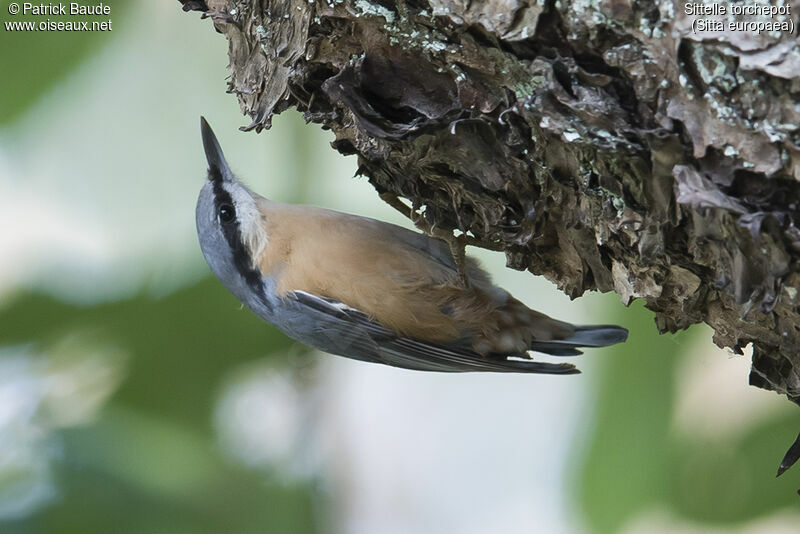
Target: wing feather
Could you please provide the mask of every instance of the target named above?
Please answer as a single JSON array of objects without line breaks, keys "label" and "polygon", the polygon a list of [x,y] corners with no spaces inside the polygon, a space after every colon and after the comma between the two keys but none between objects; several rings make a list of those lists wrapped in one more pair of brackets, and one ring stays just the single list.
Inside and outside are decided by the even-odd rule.
[{"label": "wing feather", "polygon": [[305,319],[307,327],[287,329],[287,333],[301,341],[328,352],[364,361],[370,361],[408,369],[444,372],[467,372],[474,371],[558,374],[572,374],[580,372],[572,365],[532,361],[528,354],[508,355],[493,354],[483,356],[476,352],[464,341],[444,345],[408,338],[391,331],[371,319],[365,314],[338,301],[321,297],[302,291],[292,291],[287,294],[284,300],[286,306]]}]

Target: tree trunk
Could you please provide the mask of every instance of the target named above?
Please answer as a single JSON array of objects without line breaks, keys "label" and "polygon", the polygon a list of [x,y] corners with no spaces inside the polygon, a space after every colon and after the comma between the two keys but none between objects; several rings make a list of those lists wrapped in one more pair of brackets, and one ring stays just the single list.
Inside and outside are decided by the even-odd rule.
[{"label": "tree trunk", "polygon": [[[406,198],[429,226],[463,232],[487,248],[504,250],[510,267],[546,276],[573,298],[587,290],[616,291],[625,303],[640,297],[654,313],[660,331],[676,331],[703,320],[715,330],[714,342],[738,352],[751,341],[754,346],[751,384],[783,393],[800,405],[800,272],[800,47],[794,33],[798,15],[734,16],[730,13],[694,14],[683,3],[648,0],[409,0],[396,2],[363,0],[183,0],[184,8],[203,11],[229,40],[230,88],[253,121],[246,129],[268,129],[272,115],[293,106],[335,133],[334,148],[344,154],[358,154],[360,170],[380,192]],[[736,20],[774,23],[772,31],[727,26]]]}]

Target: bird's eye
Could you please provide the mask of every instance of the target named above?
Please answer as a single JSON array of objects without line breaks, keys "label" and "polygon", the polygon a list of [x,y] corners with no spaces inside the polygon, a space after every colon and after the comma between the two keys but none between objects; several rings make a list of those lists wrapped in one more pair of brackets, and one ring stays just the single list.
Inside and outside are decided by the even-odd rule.
[{"label": "bird's eye", "polygon": [[218,209],[218,214],[219,218],[222,223],[229,223],[234,220],[235,216],[235,212],[234,207],[230,204],[221,204]]}]

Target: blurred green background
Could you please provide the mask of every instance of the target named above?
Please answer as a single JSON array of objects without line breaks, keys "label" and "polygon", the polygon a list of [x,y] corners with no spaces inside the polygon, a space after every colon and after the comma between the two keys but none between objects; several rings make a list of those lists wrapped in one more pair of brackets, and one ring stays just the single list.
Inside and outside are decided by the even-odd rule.
[{"label": "blurred green background", "polygon": [[[356,162],[329,149],[330,135],[290,111],[277,118],[271,131],[258,135],[236,130],[246,123],[233,96],[225,94],[227,42],[196,14],[181,13],[179,2],[111,2],[112,32],[0,32],[0,451],[0,532],[110,532],[479,533],[797,532],[799,475],[794,470],[775,480],[776,465],[800,428],[798,414],[782,397],[747,387],[748,359],[712,347],[709,330],[699,326],[677,336],[658,336],[650,313],[637,304],[626,310],[614,295],[588,295],[572,303],[544,280],[505,269],[502,256],[474,250],[498,281],[523,300],[552,315],[576,322],[615,322],[631,329],[630,341],[621,347],[593,351],[578,362],[585,374],[567,377],[419,374],[312,353],[255,319],[210,274],[197,247],[193,206],[206,171],[197,127],[201,113],[212,123],[233,167],[255,190],[276,200],[317,204],[405,224],[362,179],[352,179]],[[9,1],[0,1],[2,22],[51,18],[8,14]]]}]

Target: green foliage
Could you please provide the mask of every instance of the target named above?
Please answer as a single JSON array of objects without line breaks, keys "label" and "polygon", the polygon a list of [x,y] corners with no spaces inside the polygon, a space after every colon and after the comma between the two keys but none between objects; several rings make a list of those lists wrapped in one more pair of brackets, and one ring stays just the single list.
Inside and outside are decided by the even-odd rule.
[{"label": "green foliage", "polygon": [[27,14],[10,15],[8,10],[11,0],[1,0],[0,5],[0,23],[15,21],[47,22],[72,21],[101,21],[112,20],[112,31],[6,31],[4,26],[0,30],[0,93],[4,104],[0,108],[0,126],[7,124],[23,114],[26,110],[90,56],[99,53],[121,30],[129,2],[114,0],[102,2],[112,8],[110,17],[93,16],[89,17],[54,15],[35,15]]},{"label": "green foliage", "polygon": [[626,522],[651,507],[660,507],[694,522],[715,524],[744,522],[796,503],[796,481],[789,476],[776,480],[774,474],[785,449],[793,442],[798,426],[796,418],[782,417],[766,421],[725,442],[709,443],[698,437],[681,435],[671,427],[675,400],[676,372],[690,340],[698,328],[672,336],[659,336],[652,321],[652,313],[635,304],[636,313],[609,318],[609,322],[624,324],[630,329],[630,340],[604,356],[597,370],[597,395],[593,410],[593,427],[588,438],[588,450],[579,473],[579,500],[591,530],[602,534],[618,532]]},{"label": "green foliage", "polygon": [[285,484],[228,463],[217,448],[211,423],[212,404],[222,375],[239,363],[290,348],[290,340],[246,311],[215,279],[209,278],[161,299],[140,294],[128,300],[83,307],[66,304],[37,294],[20,295],[0,311],[0,346],[31,343],[44,349],[74,331],[90,331],[128,355],[126,378],[96,423],[60,431],[61,457],[56,470],[57,500],[31,517],[0,525],[1,532],[198,532],[315,532],[312,510],[313,488],[307,484]]}]

